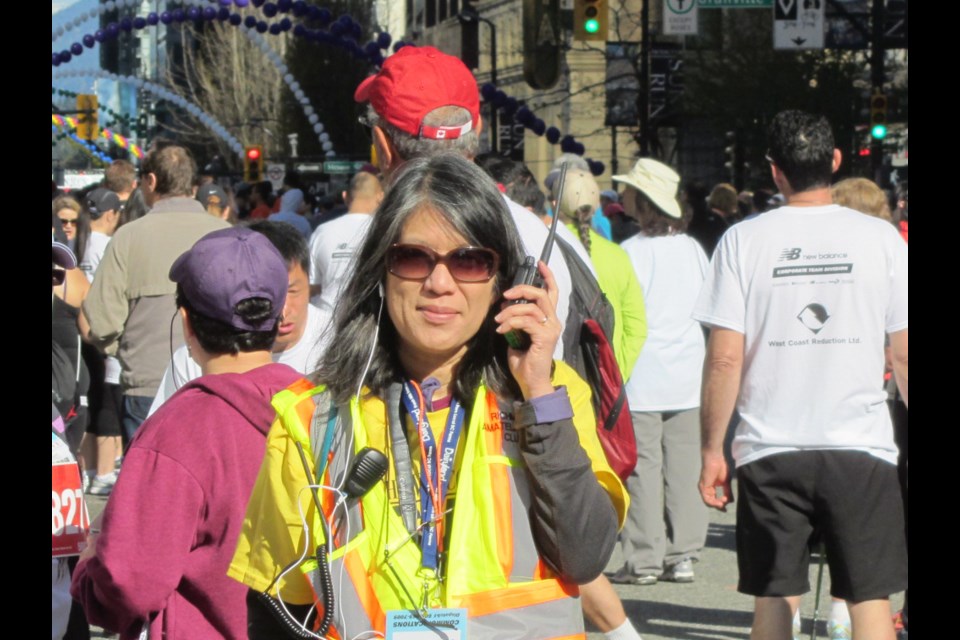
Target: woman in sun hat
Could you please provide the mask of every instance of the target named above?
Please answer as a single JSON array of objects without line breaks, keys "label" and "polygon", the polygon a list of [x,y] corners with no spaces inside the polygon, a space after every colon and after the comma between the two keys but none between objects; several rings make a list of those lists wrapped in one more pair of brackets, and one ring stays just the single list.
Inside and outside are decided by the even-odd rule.
[{"label": "woman in sun hat", "polygon": [[621,199],[626,215],[637,222],[641,231],[620,245],[628,253],[643,291],[647,317],[648,337],[626,385],[638,446],[638,463],[626,485],[632,498],[621,540],[625,563],[611,581],[636,584],[654,584],[659,580],[686,582],[694,580],[692,563],[698,560],[706,538],[708,518],[696,485],[700,467],[699,416],[701,369],[705,352],[704,337],[699,324],[690,317],[709,263],[701,246],[685,232],[688,222],[677,199],[680,176],[667,165],[649,158],[640,158],[629,173],[612,177],[626,188]]}]

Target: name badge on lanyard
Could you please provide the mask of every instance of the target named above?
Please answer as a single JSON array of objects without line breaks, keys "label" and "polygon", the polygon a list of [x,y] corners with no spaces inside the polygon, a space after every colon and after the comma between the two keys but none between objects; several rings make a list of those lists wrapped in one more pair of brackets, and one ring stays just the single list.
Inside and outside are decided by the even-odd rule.
[{"label": "name badge on lanyard", "polygon": [[446,609],[432,609],[422,614],[413,611],[403,610],[396,610],[388,611],[386,615],[386,640],[467,640],[467,609]]}]

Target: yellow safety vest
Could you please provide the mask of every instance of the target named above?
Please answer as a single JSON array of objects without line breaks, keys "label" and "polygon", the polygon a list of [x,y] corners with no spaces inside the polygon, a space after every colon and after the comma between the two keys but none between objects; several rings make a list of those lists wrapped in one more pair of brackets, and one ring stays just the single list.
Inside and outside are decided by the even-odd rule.
[{"label": "yellow safety vest", "polygon": [[[331,534],[337,547],[329,556],[336,601],[332,637],[351,638],[364,630],[384,631],[386,611],[422,608],[425,590],[429,607],[465,608],[468,614],[467,633],[471,640],[501,639],[505,640],[585,638],[578,586],[561,581],[538,555],[527,513],[531,492],[517,444],[507,444],[495,394],[482,386],[478,389],[461,445],[463,449],[443,580],[438,582],[421,570],[421,549],[390,502],[384,482],[379,482],[356,504],[348,506],[346,519],[341,506],[333,516],[338,525]],[[312,465],[314,454],[309,448],[309,427],[317,395],[323,393],[323,386],[308,390],[300,387],[279,392],[272,402],[288,435],[303,445]],[[348,411],[353,446],[349,456],[334,446],[324,477],[324,483],[347,468],[354,454],[369,444],[369,440],[357,400],[351,400]],[[325,496],[321,504],[329,519],[334,500]],[[316,576],[315,562],[302,567],[313,583]],[[314,526],[314,545],[324,544],[321,527]]]}]

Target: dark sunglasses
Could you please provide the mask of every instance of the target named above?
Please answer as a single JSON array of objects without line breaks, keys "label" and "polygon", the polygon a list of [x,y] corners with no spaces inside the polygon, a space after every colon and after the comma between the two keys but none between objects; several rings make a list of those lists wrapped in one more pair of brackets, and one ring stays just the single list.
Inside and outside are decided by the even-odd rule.
[{"label": "dark sunglasses", "polygon": [[76,225],[78,221],[78,219],[68,219],[60,218],[58,217],[62,225]]},{"label": "dark sunglasses", "polygon": [[496,274],[499,264],[499,256],[494,250],[477,247],[461,247],[442,255],[425,246],[409,244],[394,244],[387,250],[386,261],[388,271],[394,275],[403,279],[422,280],[430,276],[438,263],[443,264],[455,280],[462,282],[485,282]]},{"label": "dark sunglasses", "polygon": [[52,286],[59,286],[64,282],[65,278],[66,270],[53,267],[52,270]]}]

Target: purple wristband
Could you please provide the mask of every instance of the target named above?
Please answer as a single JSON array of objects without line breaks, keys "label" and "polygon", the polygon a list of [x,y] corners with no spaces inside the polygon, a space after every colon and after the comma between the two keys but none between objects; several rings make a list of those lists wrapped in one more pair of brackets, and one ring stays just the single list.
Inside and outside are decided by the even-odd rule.
[{"label": "purple wristband", "polygon": [[528,401],[529,406],[533,409],[536,424],[555,422],[559,420],[570,419],[573,417],[573,410],[565,386],[559,386],[553,393],[535,398]]}]

